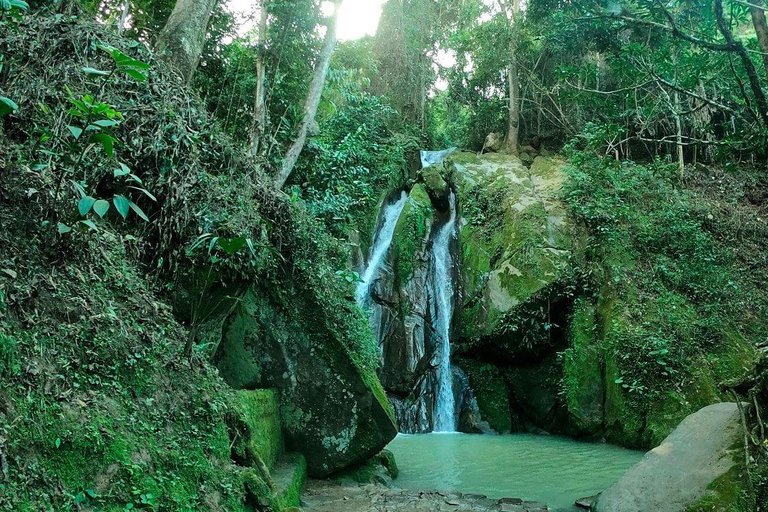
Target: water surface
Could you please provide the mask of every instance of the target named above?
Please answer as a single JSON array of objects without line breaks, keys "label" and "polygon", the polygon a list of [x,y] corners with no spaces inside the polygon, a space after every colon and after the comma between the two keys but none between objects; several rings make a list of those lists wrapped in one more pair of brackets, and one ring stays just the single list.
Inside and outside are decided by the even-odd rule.
[{"label": "water surface", "polygon": [[493,436],[452,433],[435,433],[431,434],[399,434],[387,447],[395,454],[400,473],[394,484],[403,489],[432,489],[485,494],[492,498],[513,497],[544,503],[552,510],[560,509],[571,510],[576,499],[597,494],[616,482],[628,468],[640,460],[644,453],[606,444],[581,442],[562,437],[519,434]]}]

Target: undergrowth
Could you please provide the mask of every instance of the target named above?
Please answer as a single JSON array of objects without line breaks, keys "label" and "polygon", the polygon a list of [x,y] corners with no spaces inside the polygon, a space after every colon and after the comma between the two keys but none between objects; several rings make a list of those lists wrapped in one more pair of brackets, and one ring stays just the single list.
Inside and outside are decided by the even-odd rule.
[{"label": "undergrowth", "polygon": [[[0,51],[5,59],[0,92],[14,97],[19,109],[0,119],[0,432],[0,510],[74,510],[83,508],[173,510],[242,510],[245,492],[240,468],[232,464],[224,419],[233,395],[206,360],[212,348],[196,345],[192,294],[206,294],[213,284],[235,296],[246,282],[268,283],[280,293],[282,282],[295,282],[322,314],[315,317],[337,338],[375,392],[381,390],[375,372],[378,360],[366,319],[354,307],[349,284],[335,275],[346,263],[348,250],[313,217],[302,202],[275,190],[259,163],[244,159],[212,121],[201,104],[144,46],[122,39],[100,24],[61,15],[23,18],[12,31],[0,26]],[[99,99],[124,114],[115,131],[115,152],[158,201],[142,203],[148,223],[135,216],[122,217],[114,207],[90,226],[82,225],[76,186],[57,191],[58,168],[52,167],[53,140],[67,140],[72,95],[78,97],[93,90],[93,77],[82,68],[109,69],[111,56],[98,48],[105,43],[148,65],[146,82],[115,75],[104,85]],[[113,197],[111,169],[117,166],[113,154],[88,150],[74,179],[93,184],[96,197]],[[197,240],[206,236],[220,243],[191,250]],[[182,353],[191,331],[194,348],[191,360]],[[200,290],[189,287],[199,274],[207,276]],[[52,212],[50,198],[60,192],[62,199]],[[64,221],[71,231],[56,230],[56,221]],[[247,250],[229,251],[247,239]]]}]

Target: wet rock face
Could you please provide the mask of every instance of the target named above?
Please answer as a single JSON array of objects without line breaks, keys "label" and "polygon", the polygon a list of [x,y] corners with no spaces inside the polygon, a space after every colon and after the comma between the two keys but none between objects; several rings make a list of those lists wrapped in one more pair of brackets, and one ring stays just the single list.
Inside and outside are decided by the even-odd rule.
[{"label": "wet rock face", "polygon": [[223,325],[221,344],[214,360],[223,378],[232,386],[239,389],[249,389],[273,387],[279,390],[281,413],[286,442],[289,449],[303,454],[307,460],[309,473],[314,476],[323,476],[366,460],[383,448],[397,433],[390,410],[382,391],[371,384],[338,341],[306,312],[313,311],[312,306],[300,293],[293,294],[294,300],[291,305],[282,305],[257,288],[252,288]]},{"label": "wet rock face", "polygon": [[496,431],[565,431],[568,419],[557,387],[563,368],[553,355],[567,346],[567,331],[571,308],[568,292],[568,273],[573,243],[567,221],[566,209],[559,199],[559,191],[564,178],[561,162],[537,156],[525,162],[512,155],[490,154],[480,156],[461,153],[450,156],[448,163],[450,180],[456,188],[460,200],[463,224],[460,236],[461,305],[457,312],[456,353],[463,361],[459,364],[467,371],[482,417]]}]

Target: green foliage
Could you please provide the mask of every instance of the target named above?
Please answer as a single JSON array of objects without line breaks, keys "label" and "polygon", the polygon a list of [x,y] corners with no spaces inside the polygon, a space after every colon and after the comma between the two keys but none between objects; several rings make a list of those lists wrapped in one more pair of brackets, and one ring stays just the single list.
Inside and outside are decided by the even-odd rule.
[{"label": "green foliage", "polygon": [[[681,186],[674,166],[660,162],[642,165],[631,162],[619,162],[595,152],[610,129],[595,126],[569,146],[571,162],[565,196],[574,217],[585,226],[589,234],[581,270],[599,298],[595,322],[602,328],[597,332],[610,359],[618,365],[611,383],[622,387],[630,410],[666,423],[659,408],[673,392],[677,398],[671,425],[683,415],[717,398],[718,391],[712,383],[736,377],[753,363],[754,351],[749,340],[755,331],[740,315],[742,294],[732,252],[719,243],[710,230],[711,211],[695,192]],[[660,426],[656,432],[650,423],[647,427],[648,443],[656,442],[667,433],[668,425]],[[733,358],[741,360],[736,366],[725,363]]]}]

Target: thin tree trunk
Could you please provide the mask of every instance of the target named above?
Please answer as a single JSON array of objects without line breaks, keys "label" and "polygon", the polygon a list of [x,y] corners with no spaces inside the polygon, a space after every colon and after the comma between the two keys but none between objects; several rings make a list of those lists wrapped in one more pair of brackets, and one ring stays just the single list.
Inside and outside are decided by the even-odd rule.
[{"label": "thin tree trunk", "polygon": [[681,179],[684,177],[685,165],[683,144],[682,143],[682,126],[680,114],[680,104],[679,93],[676,89],[673,95],[674,109],[675,107],[674,116],[676,131],[676,141],[679,170]]},{"label": "thin tree trunk", "polygon": [[758,7],[762,5],[762,0],[752,0],[751,4],[755,4],[750,9],[753,24],[762,54],[762,58],[766,74],[768,77],[768,24],[766,20],[765,14],[763,9]]},{"label": "thin tree trunk", "polygon": [[329,22],[321,50],[314,71],[312,80],[305,100],[303,118],[300,124],[296,138],[288,150],[284,159],[283,164],[275,180],[275,188],[281,189],[292,172],[305,144],[310,126],[313,124],[318,106],[320,101],[331,58],[337,43],[336,29],[339,7],[342,0],[334,0],[334,11]]},{"label": "thin tree trunk", "polygon": [[218,0],[177,0],[173,10],[165,26],[159,35],[156,45],[156,49],[182,76],[187,83],[190,81],[196,69],[204,47],[207,32],[207,28],[212,12],[218,3]]},{"label": "thin tree trunk", "polygon": [[509,49],[509,57],[510,59],[508,68],[509,96],[509,108],[508,127],[504,145],[505,150],[512,154],[517,154],[518,150],[519,140],[520,108],[520,87],[518,69],[515,27],[515,19],[518,9],[518,0],[510,0],[504,5],[512,31]]},{"label": "thin tree trunk", "polygon": [[732,50],[738,54],[743,64],[748,77],[751,89],[755,97],[759,114],[764,126],[768,127],[768,102],[760,84],[756,69],[745,48],[741,42],[736,40],[729,26],[724,19],[722,0],[715,0],[715,11],[718,28]]},{"label": "thin tree trunk", "polygon": [[130,12],[131,6],[131,0],[125,0],[122,14],[119,22],[118,29],[118,34],[122,34],[124,30],[127,19]]},{"label": "thin tree trunk", "polygon": [[252,156],[258,155],[262,138],[266,127],[266,72],[265,55],[267,31],[267,21],[268,17],[267,4],[267,0],[262,0],[259,26],[257,56],[256,68],[257,82],[255,97],[253,123],[251,131],[251,144],[250,151]]}]

